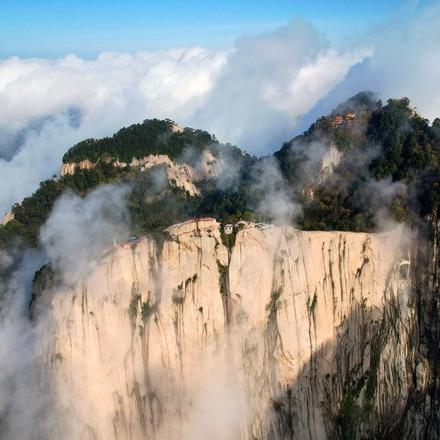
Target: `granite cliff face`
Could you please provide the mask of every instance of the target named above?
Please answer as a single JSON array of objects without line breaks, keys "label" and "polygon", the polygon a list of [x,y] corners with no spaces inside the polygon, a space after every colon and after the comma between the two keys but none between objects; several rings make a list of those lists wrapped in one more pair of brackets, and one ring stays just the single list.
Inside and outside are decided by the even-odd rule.
[{"label": "granite cliff face", "polygon": [[[200,195],[200,189],[195,185],[199,182],[216,176],[218,171],[217,160],[209,150],[205,150],[202,154],[199,162],[196,167],[190,165],[186,163],[177,163],[170,159],[169,155],[163,154],[149,155],[139,159],[133,159],[128,163],[117,160],[107,162],[116,168],[121,168],[126,170],[133,169],[138,169],[142,172],[158,166],[165,166],[168,180],[172,186],[182,189],[190,196]],[[85,160],[80,162],[73,162],[65,163],[61,166],[60,175],[62,177],[75,174],[76,170],[90,170],[97,166],[89,160]]]},{"label": "granite cliff face", "polygon": [[46,298],[49,303],[53,340],[44,365],[49,375],[58,417],[63,426],[63,437],[91,439],[256,439],[323,439],[386,435],[393,432],[406,409],[409,393],[418,390],[423,393],[430,375],[426,362],[414,354],[411,341],[416,318],[411,293],[411,266],[408,242],[402,230],[379,234],[300,231],[290,227],[270,227],[261,229],[250,223],[243,223],[240,230],[229,236],[221,236],[219,224],[212,218],[175,225],[168,230],[168,238],[161,243],[147,237],[112,249],[98,262],[85,279]]}]

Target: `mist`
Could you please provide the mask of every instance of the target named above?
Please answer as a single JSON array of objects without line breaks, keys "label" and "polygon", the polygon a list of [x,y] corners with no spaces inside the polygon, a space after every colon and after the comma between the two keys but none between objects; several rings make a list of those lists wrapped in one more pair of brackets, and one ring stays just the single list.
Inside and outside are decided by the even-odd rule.
[{"label": "mist", "polygon": [[58,273],[62,274],[64,281],[68,283],[74,282],[86,274],[96,259],[101,256],[104,251],[110,249],[114,242],[122,242],[128,239],[130,221],[125,203],[130,186],[105,185],[96,189],[84,198],[73,194],[64,194],[56,203],[49,218],[43,227],[40,234],[40,242],[49,260]]},{"label": "mist", "polygon": [[[242,36],[230,50],[191,48],[125,53],[107,52],[90,61],[73,54],[57,59],[8,58],[0,61],[0,215],[36,189],[39,182],[58,174],[63,155],[70,146],[86,138],[107,136],[122,127],[150,118],[166,118],[214,133],[220,141],[231,142],[260,158],[245,174],[237,161],[225,154],[218,159],[214,185],[221,190],[231,190],[245,176],[256,202],[255,213],[283,228],[250,228],[242,233],[239,253],[222,245],[219,231],[210,229],[163,242],[144,237],[124,247],[132,229],[126,201],[133,187],[126,184],[101,185],[85,196],[67,192],[59,197],[40,232],[37,250],[25,250],[18,259],[13,249],[0,255],[0,437],[13,439],[56,438],[61,433],[77,438],[93,408],[104,409],[106,429],[128,429],[123,411],[110,413],[125,398],[125,407],[141,421],[137,429],[151,416],[153,429],[161,429],[162,420],[155,418],[161,391],[171,414],[162,426],[179,429],[183,439],[229,440],[231,433],[243,433],[243,424],[256,417],[263,426],[261,401],[275,407],[275,397],[284,395],[277,387],[288,383],[308,391],[312,379],[300,383],[300,366],[312,361],[337,328],[347,329],[345,319],[366,297],[381,312],[389,278],[399,287],[404,284],[397,269],[416,239],[409,229],[394,222],[386,209],[396,197],[406,198],[411,190],[401,182],[374,179],[365,171],[381,146],[373,145],[347,159],[346,167],[366,173],[355,202],[375,212],[376,231],[385,235],[345,234],[343,256],[334,247],[342,235],[287,230],[304,209],[297,197],[315,184],[340,186],[349,185],[336,159],[328,157],[330,146],[325,138],[308,144],[294,143],[289,147],[304,160],[297,181],[287,183],[275,157],[265,157],[302,130],[316,118],[360,90],[372,89],[379,99],[408,96],[421,114],[433,119],[440,107],[439,79],[440,75],[440,5],[429,5],[415,15],[397,15],[384,27],[371,30],[362,40],[335,44],[311,24],[299,18],[263,34]],[[40,375],[42,364],[53,368],[53,358],[62,351],[68,360],[54,375],[71,415],[55,410],[50,389]],[[34,275],[43,265],[56,271],[56,285],[48,288],[39,308],[30,316]],[[165,167],[158,167],[144,178],[145,191],[161,192],[169,183]],[[229,292],[233,302],[233,333],[225,325],[223,300]],[[76,386],[76,403],[71,389],[63,388],[67,375]],[[195,151],[189,146],[180,159],[195,161]],[[236,289],[226,293],[220,287],[226,272],[228,288]],[[333,282],[333,270],[339,271],[339,286]],[[145,393],[135,404],[140,383]],[[81,307],[76,302],[80,291],[82,296]],[[58,333],[50,326],[56,321]],[[320,321],[316,329],[315,311]],[[201,166],[194,163],[195,174]]]},{"label": "mist", "polygon": [[0,61],[0,101],[2,108],[0,127],[0,211],[4,213],[15,203],[31,193],[39,182],[58,173],[63,153],[73,144],[86,138],[110,135],[121,127],[150,118],[172,118],[182,125],[187,125],[213,132],[220,140],[234,143],[251,153],[259,155],[271,152],[283,141],[292,137],[320,115],[327,112],[343,100],[361,90],[370,89],[377,92],[381,99],[403,95],[408,96],[422,114],[433,118],[440,102],[436,87],[440,69],[436,54],[439,50],[438,22],[440,17],[440,6],[431,5],[411,13],[400,15],[381,28],[372,30],[362,41],[350,41],[337,47],[311,25],[299,19],[265,34],[240,38],[231,50],[223,51],[196,48],[136,53],[103,53],[91,61],[72,55],[57,59],[27,59],[14,57]]},{"label": "mist", "polygon": [[41,231],[39,250],[28,250],[18,261],[14,255],[0,252],[0,274],[10,273],[8,277],[0,281],[0,394],[0,438],[31,440],[37,438],[46,438],[56,432],[63,432],[58,413],[54,412],[53,402],[41,369],[47,369],[47,354],[53,342],[51,338],[52,330],[44,307],[33,305],[31,318],[32,285],[36,271],[46,264],[50,264],[57,274],[56,285],[44,293],[49,297],[42,299],[42,304],[49,304],[51,294],[63,295],[63,290],[87,276],[104,253],[112,248],[114,240],[120,243],[128,238],[129,220],[126,209],[126,197],[129,190],[128,186],[105,185],[96,189],[84,198],[73,194],[64,194],[57,202],[50,216]]},{"label": "mist", "polygon": [[[38,362],[48,341],[44,325],[37,325],[29,320],[29,305],[31,298],[32,281],[35,273],[45,261],[44,254],[36,251],[28,251],[24,256],[18,268],[14,269],[10,268],[10,275],[7,280],[0,282],[0,434],[2,438],[30,440],[42,434],[43,427],[40,421],[43,416],[49,397],[44,389],[45,384],[38,369]],[[12,257],[2,254],[0,258],[2,263],[0,267],[2,271],[6,269],[6,265],[12,261]]]}]

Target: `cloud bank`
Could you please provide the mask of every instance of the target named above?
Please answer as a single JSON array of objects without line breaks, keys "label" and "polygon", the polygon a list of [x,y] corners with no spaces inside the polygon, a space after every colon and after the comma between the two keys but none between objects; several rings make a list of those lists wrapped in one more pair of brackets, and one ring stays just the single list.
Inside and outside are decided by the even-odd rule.
[{"label": "cloud bank", "polygon": [[65,194],[57,201],[47,221],[40,232],[40,241],[47,256],[58,272],[62,273],[64,282],[68,283],[73,282],[86,273],[97,258],[113,244],[112,239],[118,242],[125,241],[128,237],[129,216],[126,207],[126,197],[129,190],[128,186],[103,185],[99,187],[83,198],[72,194]]},{"label": "cloud bank", "polygon": [[103,54],[94,60],[85,60],[72,55],[57,60],[9,59],[0,62],[0,105],[2,109],[0,123],[0,212],[4,212],[13,203],[32,192],[41,180],[52,177],[59,169],[63,153],[75,143],[85,138],[108,136],[121,127],[153,117],[162,118],[170,117],[181,120],[201,103],[225,59],[225,55],[200,49],[192,49],[131,55],[127,54]]},{"label": "cloud bank", "polygon": [[71,54],[56,60],[11,58],[0,61],[0,213],[7,211],[11,205],[32,192],[40,181],[58,172],[63,153],[73,144],[85,138],[109,135],[121,127],[153,117],[174,119],[180,124],[202,128],[216,134],[220,140],[234,143],[254,154],[268,153],[305,126],[315,117],[327,111],[349,96],[361,90],[372,89],[383,98],[408,96],[422,113],[430,118],[435,117],[440,106],[440,95],[437,91],[440,65],[437,55],[440,49],[440,5],[434,5],[426,8],[410,18],[404,17],[366,36],[364,41],[351,43],[343,49],[334,47],[312,26],[299,19],[266,34],[239,39],[231,51],[215,51],[198,48],[136,53],[103,53],[91,61]]}]

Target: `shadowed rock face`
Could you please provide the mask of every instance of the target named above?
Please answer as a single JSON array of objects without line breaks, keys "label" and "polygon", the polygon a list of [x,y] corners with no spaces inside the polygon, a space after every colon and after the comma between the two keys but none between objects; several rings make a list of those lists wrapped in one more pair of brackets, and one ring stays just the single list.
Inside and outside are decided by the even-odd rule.
[{"label": "shadowed rock face", "polygon": [[410,286],[408,246],[402,231],[379,234],[299,231],[289,227],[261,230],[250,227],[237,232],[234,245],[223,245],[217,222],[208,222],[202,228],[195,222],[193,228],[174,229],[172,238],[160,244],[145,237],[135,244],[113,248],[83,281],[51,297],[50,320],[53,331],[53,341],[45,367],[49,373],[59,416],[63,423],[63,437],[93,439],[281,439],[288,438],[311,439],[353,438],[386,435],[394,430],[403,414],[410,390],[425,387],[430,373],[424,362],[413,354],[411,341],[415,319]]}]

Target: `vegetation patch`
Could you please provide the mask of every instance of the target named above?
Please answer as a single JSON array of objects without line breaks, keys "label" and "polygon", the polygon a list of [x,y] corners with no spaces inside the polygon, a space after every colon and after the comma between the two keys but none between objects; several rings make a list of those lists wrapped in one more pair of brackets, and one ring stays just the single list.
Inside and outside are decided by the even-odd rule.
[{"label": "vegetation patch", "polygon": [[141,300],[141,296],[138,294],[136,294],[132,296],[128,309],[128,314],[131,322],[135,323],[137,318],[138,312],[138,308]]},{"label": "vegetation patch", "polygon": [[176,293],[174,295],[173,293],[172,300],[173,304],[178,305],[183,305],[185,301],[185,299],[184,295],[183,295]]},{"label": "vegetation patch", "polygon": [[311,301],[310,302],[310,297],[308,298],[307,303],[308,308],[310,316],[311,315],[313,315],[315,311],[317,303],[317,296],[316,292],[315,292]]},{"label": "vegetation patch", "polygon": [[221,295],[227,295],[227,286],[228,280],[227,282],[228,272],[228,266],[222,265],[219,260],[216,260],[219,273],[219,277],[220,291]]},{"label": "vegetation patch", "polygon": [[146,302],[142,302],[141,309],[141,316],[144,323],[155,313],[157,309],[156,305],[151,303],[151,302],[148,298]]},{"label": "vegetation patch", "polygon": [[[272,221],[271,214],[258,214],[258,208],[268,195],[262,186],[256,184],[255,170],[267,163],[276,164],[281,171],[283,179],[280,185],[285,187],[293,202],[302,203],[304,210],[293,221],[303,229],[328,230],[369,231],[376,227],[377,202],[397,221],[411,224],[421,216],[432,214],[440,205],[440,119],[436,119],[431,125],[412,108],[407,98],[389,100],[385,105],[375,99],[373,93],[363,92],[343,103],[331,114],[318,119],[307,131],[286,143],[271,157],[257,159],[228,144],[222,145],[210,134],[200,130],[185,129],[181,132],[174,131],[172,121],[152,119],[120,130],[112,137],[82,141],[67,151],[63,159],[64,163],[88,160],[95,164],[93,169],[76,170],[75,174],[43,181],[34,194],[11,208],[15,218],[0,228],[0,248],[10,248],[18,244],[22,246],[37,246],[39,230],[46,220],[57,198],[67,190],[82,196],[100,184],[114,182],[129,182],[132,187],[128,202],[133,234],[159,233],[171,224],[199,216],[212,216],[225,223],[235,223],[240,219],[256,221]],[[233,184],[224,190],[214,177],[198,183],[202,195],[194,197],[158,178],[157,167],[144,172],[135,169],[115,167],[113,163],[117,160],[128,163],[134,158],[140,158],[152,154],[166,154],[174,161],[184,160],[195,166],[207,147],[215,157],[223,156],[240,170]],[[308,167],[310,150],[317,142],[337,148],[343,156],[333,173],[321,182],[318,178],[320,170]],[[386,185],[385,178],[390,182],[403,182],[402,188],[411,188],[411,191],[399,190],[388,200],[376,200],[379,191],[374,191],[374,184]],[[355,113],[353,120],[335,126],[334,119],[343,111]],[[234,236],[222,237],[228,249],[234,245]],[[187,157],[183,153],[189,144],[193,153]],[[306,196],[312,190],[313,198]]]},{"label": "vegetation patch", "polygon": [[61,353],[58,352],[54,354],[52,358],[54,360],[52,361],[61,362],[59,363],[63,362],[64,359]]},{"label": "vegetation patch", "polygon": [[281,303],[280,299],[283,290],[281,286],[279,288],[273,291],[269,302],[266,306],[266,311],[269,312],[269,316],[276,314],[277,310]]},{"label": "vegetation patch", "polygon": [[173,131],[173,121],[152,119],[120,130],[111,137],[84,140],[67,151],[63,158],[63,163],[74,162],[79,162],[87,159],[93,162],[106,157],[128,163],[135,158],[139,159],[151,154],[166,154],[172,159],[177,160],[183,156],[184,149],[190,144],[195,151],[203,150],[206,146],[217,142],[216,138],[204,131],[187,128],[180,132]]},{"label": "vegetation patch", "polygon": [[32,309],[34,304],[47,292],[56,286],[59,281],[55,272],[51,264],[46,264],[39,269],[35,274],[33,279],[31,299],[29,304],[30,314],[32,318]]}]

